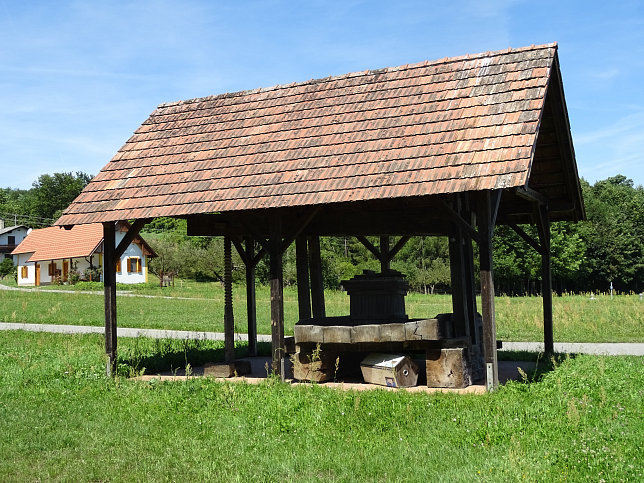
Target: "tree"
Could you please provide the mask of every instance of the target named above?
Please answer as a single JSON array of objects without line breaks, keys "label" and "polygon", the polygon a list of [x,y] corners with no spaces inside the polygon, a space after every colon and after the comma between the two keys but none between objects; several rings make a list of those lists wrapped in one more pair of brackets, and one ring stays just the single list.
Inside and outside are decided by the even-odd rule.
[{"label": "tree", "polygon": [[16,271],[16,267],[14,265],[13,261],[9,258],[4,258],[0,264],[0,278],[4,279],[6,276],[11,274],[15,272]]},{"label": "tree", "polygon": [[45,174],[40,176],[37,181],[33,183],[33,196],[31,210],[31,214],[38,217],[54,219],[59,217],[64,209],[75,199],[89,182],[92,176],[82,172],[76,172],[75,174],[69,173],[54,173],[53,175]]}]

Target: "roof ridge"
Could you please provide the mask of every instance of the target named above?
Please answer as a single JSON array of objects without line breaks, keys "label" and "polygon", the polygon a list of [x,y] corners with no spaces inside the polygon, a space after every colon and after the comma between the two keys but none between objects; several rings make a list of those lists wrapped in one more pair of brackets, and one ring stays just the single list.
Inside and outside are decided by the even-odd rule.
[{"label": "roof ridge", "polygon": [[317,84],[355,77],[373,75],[382,73],[386,73],[457,62],[464,60],[471,60],[486,57],[495,57],[512,53],[517,53],[536,50],[543,50],[551,48],[558,48],[557,42],[513,48],[509,47],[505,49],[493,51],[488,51],[475,54],[468,54],[452,57],[446,57],[434,60],[425,60],[417,63],[351,72],[339,75],[310,79],[306,81],[294,82],[286,84],[278,84],[271,86],[231,92],[158,104],[157,109],[193,103],[233,97],[239,97],[263,92],[274,91],[301,86]]}]

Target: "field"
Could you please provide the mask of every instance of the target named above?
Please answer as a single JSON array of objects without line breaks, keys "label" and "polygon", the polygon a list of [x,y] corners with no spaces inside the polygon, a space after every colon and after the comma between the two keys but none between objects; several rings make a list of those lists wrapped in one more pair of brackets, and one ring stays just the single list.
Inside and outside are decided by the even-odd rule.
[{"label": "field", "polygon": [[[422,394],[378,391],[344,392],[313,385],[293,387],[272,379],[258,385],[218,382],[202,377],[178,383],[138,382],[122,378],[108,379],[103,376],[103,340],[99,335],[73,336],[14,331],[1,333],[0,350],[0,481],[244,481],[291,480],[370,481],[583,481],[641,481],[644,477],[641,443],[644,438],[642,403],[644,396],[644,361],[640,357],[581,357],[561,359],[536,382],[514,382],[486,395]],[[130,357],[155,354],[183,358],[187,353],[183,341],[152,341],[145,339],[122,339],[121,350]],[[220,350],[220,342],[199,343],[189,354]]]},{"label": "field", "polygon": [[[153,285],[130,288],[135,296],[118,296],[118,326],[127,327],[208,331],[223,331],[223,291],[219,283],[180,282],[176,287],[162,289]],[[554,296],[554,338],[560,342],[644,342],[644,302],[636,295],[621,295],[611,298],[606,295],[596,295],[593,299],[583,295]],[[55,293],[42,290],[36,292],[0,291],[0,322],[13,322],[67,324],[103,326],[103,295],[70,290],[65,293]],[[504,297],[496,297],[497,334],[499,339],[510,341],[543,341],[542,300],[538,297]],[[406,299],[407,312],[412,317],[432,317],[439,313],[452,312],[450,295],[427,295],[412,293]],[[270,334],[270,295],[267,287],[257,286],[258,333]],[[350,311],[347,293],[336,291],[326,291],[326,309],[328,315],[345,315]],[[236,331],[247,332],[245,290],[243,286],[234,287],[234,307]],[[297,318],[297,290],[293,287],[285,287],[285,333],[290,335]]]}]

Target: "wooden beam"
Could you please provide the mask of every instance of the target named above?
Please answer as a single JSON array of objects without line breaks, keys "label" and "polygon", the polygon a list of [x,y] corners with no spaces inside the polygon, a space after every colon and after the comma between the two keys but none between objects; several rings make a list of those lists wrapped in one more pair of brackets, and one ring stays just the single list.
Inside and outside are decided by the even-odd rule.
[{"label": "wooden beam", "polygon": [[389,252],[388,257],[391,262],[397,253],[402,249],[409,240],[412,237],[408,236],[402,236],[394,246]]},{"label": "wooden beam", "polygon": [[308,253],[306,236],[298,236],[296,239],[296,263],[297,279],[299,320],[311,319],[311,295],[309,279]]},{"label": "wooden beam", "polygon": [[[248,253],[242,244],[242,242],[236,237],[231,237],[232,242],[236,249],[236,250],[245,266],[247,267],[252,264],[252,258],[253,254],[252,252]],[[251,251],[253,248],[251,244]]]},{"label": "wooden beam", "polygon": [[542,194],[531,188],[527,186],[518,187],[514,190],[518,196],[528,201],[544,205],[548,205],[548,198]]},{"label": "wooden beam", "polygon": [[131,226],[126,233],[124,237],[116,248],[115,251],[115,256],[117,260],[121,257],[137,235],[139,234],[144,225],[148,223],[152,219],[146,218],[137,219]]},{"label": "wooden beam", "polygon": [[225,362],[230,363],[234,362],[235,358],[234,349],[234,319],[233,310],[232,287],[232,248],[230,235],[224,236],[224,324]]},{"label": "wooden beam", "polygon": [[550,223],[547,205],[539,205],[537,210],[538,212],[538,229],[542,248],[543,246],[541,267],[542,275],[542,293],[543,305],[544,327],[544,345],[546,354],[550,355],[554,354],[553,323],[552,290],[551,259],[550,240]]},{"label": "wooden beam", "polygon": [[479,242],[479,235],[469,222],[462,218],[460,214],[450,206],[451,205],[442,199],[444,198],[438,198],[441,204],[450,215],[453,221],[459,225],[470,237]]},{"label": "wooden beam", "polygon": [[242,223],[246,231],[251,234],[258,243],[263,247],[266,252],[270,252],[271,247],[270,242],[266,240],[260,231],[254,226],[252,224],[246,223],[242,221]]},{"label": "wooden beam", "polygon": [[311,282],[311,295],[312,313],[314,319],[323,318],[326,316],[325,309],[324,288],[321,261],[320,244],[319,237],[314,235],[310,237],[308,241],[309,245],[309,261]]},{"label": "wooden beam", "polygon": [[283,289],[283,277],[282,254],[281,248],[282,244],[282,221],[280,213],[275,213],[271,215],[270,232],[270,282],[271,304],[271,325],[272,347],[272,369],[274,374],[279,374],[283,380],[285,376],[284,365],[285,350],[284,339],[284,312]]},{"label": "wooden beam", "polygon": [[296,222],[296,227],[295,231],[285,238],[282,244],[282,253],[286,252],[286,251],[293,241],[300,235],[316,216],[320,210],[322,206],[317,206],[304,215],[303,217]]},{"label": "wooden beam", "polygon": [[381,259],[381,254],[380,250],[373,245],[365,236],[359,235],[355,238],[366,248],[379,260]]},{"label": "wooden beam", "polygon": [[508,224],[521,238],[540,254],[544,253],[543,247],[535,240],[531,237],[520,227],[513,223]]},{"label": "wooden beam", "polygon": [[483,323],[483,345],[486,370],[486,387],[489,392],[498,388],[498,370],[494,298],[494,290],[492,266],[492,236],[494,227],[492,219],[493,210],[491,193],[485,192],[480,194],[477,218],[480,238],[479,245],[480,269],[481,296]]},{"label": "wooden beam", "polygon": [[[255,271],[256,263],[253,259],[249,261],[251,262],[246,265],[246,290],[247,308],[248,330],[248,350],[249,356],[257,356],[257,326],[256,303]],[[254,252],[254,242],[251,238],[247,238],[245,242],[246,248],[246,253],[250,255]]]},{"label": "wooden beam", "polygon": [[115,233],[115,222],[103,222],[103,271],[104,293],[105,315],[105,348],[107,357],[106,366],[106,374],[109,376],[116,375],[117,363],[117,324],[116,301],[116,260]]},{"label": "wooden beam", "polygon": [[[477,316],[476,293],[474,278],[474,265],[472,239],[467,232],[463,232],[463,269],[465,280],[465,300],[466,314],[469,324],[469,331],[471,343],[480,348],[480,339],[477,326]],[[472,225],[473,216],[470,205],[470,197],[468,193],[463,194],[460,212],[461,216]]]},{"label": "wooden beam", "polygon": [[390,269],[390,265],[391,259],[389,258],[390,246],[390,238],[387,234],[379,237],[380,241],[380,255],[381,273],[387,273]]}]

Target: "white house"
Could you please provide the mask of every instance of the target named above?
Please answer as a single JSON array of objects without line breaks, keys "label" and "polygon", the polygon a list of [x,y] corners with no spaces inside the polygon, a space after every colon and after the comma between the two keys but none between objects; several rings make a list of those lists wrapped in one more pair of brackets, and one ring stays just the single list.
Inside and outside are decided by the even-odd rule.
[{"label": "white house", "polygon": [[4,225],[4,221],[0,219],[0,262],[6,258],[13,259],[14,258],[11,254],[14,249],[22,242],[27,235],[28,231],[28,227],[21,225],[17,225],[6,227]]},{"label": "white house", "polygon": [[[84,280],[96,280],[102,270],[103,260],[103,228],[100,224],[76,225],[68,230],[58,227],[51,227],[29,231],[27,237],[11,252],[17,259],[19,285],[36,286],[69,281],[72,275]],[[137,236],[117,262],[116,282],[131,284],[147,282],[148,276],[148,259],[157,255],[142,238]],[[115,240],[117,246],[128,230],[129,224],[120,221],[117,225]]]}]

